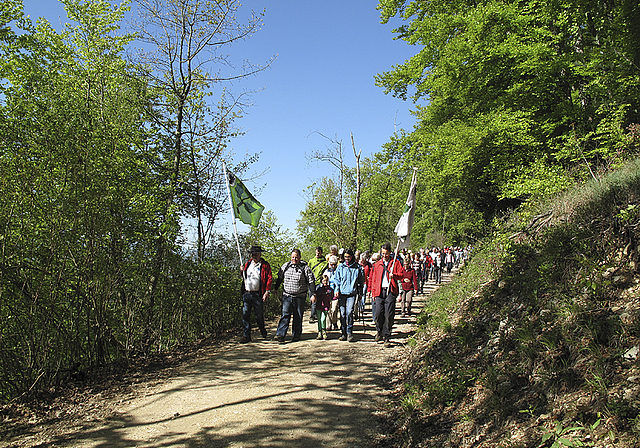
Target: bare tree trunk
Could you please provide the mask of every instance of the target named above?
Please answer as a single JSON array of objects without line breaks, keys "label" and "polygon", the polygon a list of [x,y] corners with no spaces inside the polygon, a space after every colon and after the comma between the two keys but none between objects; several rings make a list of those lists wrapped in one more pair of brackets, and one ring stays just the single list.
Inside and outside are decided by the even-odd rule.
[{"label": "bare tree trunk", "polygon": [[351,132],[351,137],[352,147],[356,161],[356,194],[354,210],[353,227],[352,242],[351,246],[355,251],[357,248],[358,225],[359,209],[361,188],[360,167],[360,161],[361,151],[356,151],[353,134]]},{"label": "bare tree trunk", "polygon": [[376,223],[373,231],[371,237],[369,248],[369,250],[373,252],[373,245],[379,229],[380,225],[382,210],[384,206],[386,201],[387,193],[391,180],[392,179],[388,177],[387,184],[384,189],[384,195],[381,201]]},{"label": "bare tree trunk", "polygon": [[220,49],[238,41],[249,37],[261,27],[263,14],[252,15],[245,24],[238,22],[236,14],[241,4],[238,0],[203,2],[196,0],[138,0],[137,5],[141,21],[137,24],[139,40],[151,47],[151,51],[140,50],[139,55],[141,66],[148,68],[147,75],[150,83],[162,92],[154,113],[158,124],[171,134],[173,155],[169,168],[169,183],[162,225],[159,230],[148,286],[143,302],[145,315],[143,345],[149,346],[154,328],[156,297],[159,282],[173,238],[174,228],[180,218],[178,187],[182,179],[183,138],[188,129],[185,125],[189,121],[188,110],[194,106],[189,102],[198,92],[204,92],[216,83],[247,77],[264,69],[260,66],[245,64],[238,73],[222,76],[220,72],[211,72],[214,66],[230,66],[227,56],[221,54]]}]

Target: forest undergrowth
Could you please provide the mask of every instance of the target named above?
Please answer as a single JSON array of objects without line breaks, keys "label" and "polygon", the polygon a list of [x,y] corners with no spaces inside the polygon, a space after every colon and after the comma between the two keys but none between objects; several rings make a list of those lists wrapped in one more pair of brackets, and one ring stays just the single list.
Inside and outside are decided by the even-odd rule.
[{"label": "forest undergrowth", "polygon": [[393,390],[394,404],[379,416],[388,426],[378,446],[552,448],[585,446],[604,447],[638,447],[640,436],[640,278],[638,274],[638,243],[640,235],[640,161],[636,161],[602,179],[585,184],[547,202],[531,205],[508,219],[490,241],[484,242],[454,280],[434,294],[419,319],[420,326],[413,347],[389,386]]}]

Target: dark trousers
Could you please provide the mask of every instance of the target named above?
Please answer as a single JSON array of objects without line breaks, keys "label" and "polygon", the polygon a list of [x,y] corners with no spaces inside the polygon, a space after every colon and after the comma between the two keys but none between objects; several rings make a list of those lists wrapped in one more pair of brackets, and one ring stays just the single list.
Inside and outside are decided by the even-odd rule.
[{"label": "dark trousers", "polygon": [[255,311],[257,325],[262,335],[265,336],[266,332],[264,320],[264,306],[260,292],[245,292],[243,295],[243,307],[242,311],[243,325],[243,333],[244,337],[251,338],[251,324],[250,319],[251,317],[252,307]]},{"label": "dark trousers", "polygon": [[286,336],[292,316],[293,317],[292,336],[294,340],[298,340],[301,338],[302,330],[302,318],[306,294],[299,296],[292,296],[285,293],[282,297],[282,314],[276,333],[277,336]]},{"label": "dark trousers", "polygon": [[[310,319],[312,319],[316,318],[316,313],[317,307],[316,302],[311,302],[310,313]],[[317,284],[319,285],[316,285],[316,290],[320,285],[321,287],[321,284]],[[309,293],[310,295],[310,292]]]},{"label": "dark trousers", "polygon": [[439,284],[441,283],[442,273],[442,267],[434,267],[434,277],[435,283]]},{"label": "dark trousers", "polygon": [[395,311],[395,304],[397,295],[392,293],[388,288],[382,288],[380,296],[375,298],[376,310],[376,328],[378,333],[380,333],[385,340],[390,337],[392,328],[394,323]]}]

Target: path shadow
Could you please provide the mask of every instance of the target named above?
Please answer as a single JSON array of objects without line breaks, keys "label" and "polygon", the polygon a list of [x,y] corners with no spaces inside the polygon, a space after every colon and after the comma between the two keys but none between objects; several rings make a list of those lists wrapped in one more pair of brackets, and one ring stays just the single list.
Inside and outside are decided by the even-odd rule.
[{"label": "path shadow", "polygon": [[[80,422],[71,432],[39,446],[72,447],[294,447],[327,446],[336,447],[367,446],[370,438],[377,434],[374,420],[375,402],[371,396],[381,395],[393,350],[402,348],[414,333],[416,316],[436,286],[425,285],[425,293],[415,296],[416,314],[405,318],[396,318],[396,325],[389,344],[375,344],[376,329],[371,322],[370,304],[364,311],[365,325],[355,322],[355,342],[339,342],[340,331],[330,332],[330,340],[315,340],[318,325],[303,322],[303,338],[298,342],[282,344],[268,339],[259,339],[247,344],[229,343],[221,347],[212,348],[209,355],[160,388],[149,390],[148,394],[106,419]],[[277,320],[268,324],[269,333],[273,336]]]}]

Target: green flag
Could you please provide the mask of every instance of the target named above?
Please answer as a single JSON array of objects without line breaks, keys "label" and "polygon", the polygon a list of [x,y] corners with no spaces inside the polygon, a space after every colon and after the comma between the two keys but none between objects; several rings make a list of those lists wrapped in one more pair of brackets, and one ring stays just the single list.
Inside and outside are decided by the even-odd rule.
[{"label": "green flag", "polygon": [[239,219],[244,223],[253,226],[257,226],[259,222],[264,206],[258,201],[254,197],[247,189],[241,181],[232,173],[228,171],[228,176],[233,212],[235,217]]}]

